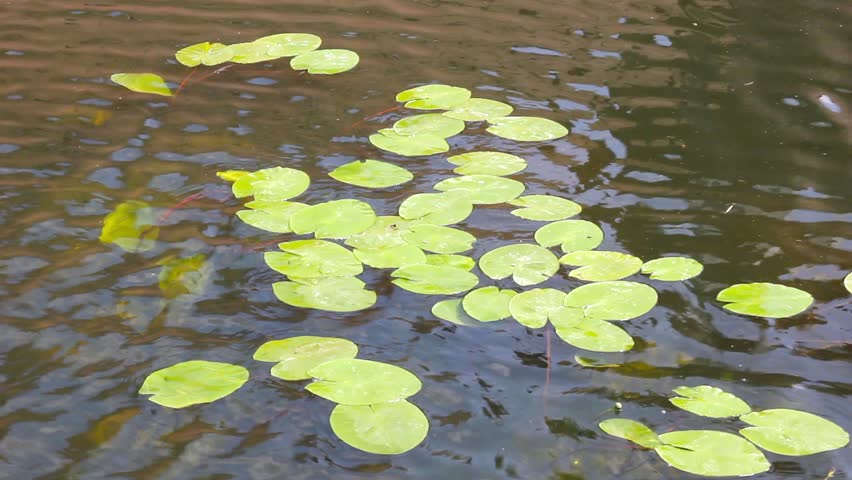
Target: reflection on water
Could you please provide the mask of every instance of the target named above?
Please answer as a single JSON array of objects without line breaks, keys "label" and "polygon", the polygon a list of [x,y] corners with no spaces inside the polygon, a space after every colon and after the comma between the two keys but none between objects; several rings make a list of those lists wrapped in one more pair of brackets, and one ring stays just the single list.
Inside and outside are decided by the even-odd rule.
[{"label": "reflection on water", "polygon": [[[531,478],[685,478],[655,457],[599,432],[597,422],[612,415],[613,404],[657,429],[714,428],[732,431],[737,425],[697,418],[671,407],[665,399],[677,385],[713,384],[735,393],[757,408],[799,408],[825,416],[848,429],[850,303],[839,281],[852,266],[852,218],[848,156],[852,129],[848,26],[852,21],[848,2],[698,0],[625,2],[437,1],[223,2],[88,4],[13,2],[5,6],[0,25],[0,176],[3,310],[0,325],[0,470],[2,478]],[[534,193],[563,194],[585,206],[583,217],[601,224],[608,237],[602,248],[622,250],[647,259],[668,253],[693,256],[707,266],[702,276],[685,284],[655,285],[662,300],[650,314],[627,325],[638,346],[609,360],[622,365],[605,371],[576,366],[573,347],[554,343],[551,382],[545,389],[545,337],[511,322],[462,329],[431,317],[431,302],[391,286],[384,271],[362,276],[380,296],[375,308],[350,315],[291,309],[274,298],[268,285],[280,277],[264,266],[261,253],[278,237],[245,226],[233,216],[240,207],[214,172],[282,165],[306,170],[314,180],[304,202],[355,196],[370,202],[379,214],[392,214],[401,200],[452,174],[443,156],[408,160],[378,152],[366,136],[400,117],[396,111],[361,120],[394,106],[393,94],[423,81],[456,84],[513,105],[517,114],[544,116],[572,127],[572,135],[545,145],[520,145],[471,129],[451,140],[453,154],[487,147],[521,155],[531,164],[518,178]],[[361,356],[403,366],[424,379],[424,389],[416,398],[433,425],[425,444],[402,457],[381,457],[360,453],[336,440],[326,423],[331,406],[310,398],[299,386],[269,378],[266,365],[247,361],[256,347],[268,339],[305,334],[344,336],[363,346]],[[359,68],[335,77],[298,75],[282,61],[227,70],[189,87],[175,101],[126,92],[107,81],[112,72],[155,71],[177,85],[186,73],[170,56],[183,45],[209,40],[231,43],[282,31],[309,31],[362,55]],[[247,365],[253,379],[236,394],[210,405],[176,411],[158,408],[135,393],[149,372],[192,357]],[[776,281],[812,292],[818,304],[801,316],[769,322],[729,314],[713,299],[720,289],[742,281]],[[98,241],[104,217],[124,202],[146,202],[160,215],[193,193],[198,195],[165,217],[154,249],[129,253]],[[332,181],[326,172],[360,157],[400,161],[417,176],[411,184],[371,193]],[[505,241],[530,239],[535,226],[512,217],[502,208],[479,209],[462,227],[479,237],[475,257]],[[832,467],[844,479],[852,467],[844,450],[801,458],[768,455],[774,470],[760,478],[824,479]],[[203,258],[198,290],[164,293],[158,282],[163,263]],[[562,276],[547,286],[571,289],[580,284]]]}]

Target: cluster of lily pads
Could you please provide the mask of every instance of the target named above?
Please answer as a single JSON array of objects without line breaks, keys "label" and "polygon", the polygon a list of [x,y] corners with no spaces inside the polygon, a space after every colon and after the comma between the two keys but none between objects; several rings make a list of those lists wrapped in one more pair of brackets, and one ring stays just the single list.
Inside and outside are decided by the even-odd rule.
[{"label": "cluster of lily pads", "polygon": [[771,465],[758,447],[776,454],[790,456],[803,456],[842,448],[849,443],[849,434],[836,424],[814,414],[792,409],[775,409],[755,411],[744,401],[732,394],[713,386],[681,387],[674,390],[677,396],[669,399],[675,406],[698,415],[713,418],[736,417],[750,426],[738,430],[741,436],[719,430],[694,430],[672,431],[658,435],[644,424],[628,419],[607,419],[598,426],[608,434],[631,441],[644,448],[653,450],[669,465],[690,473],[707,476],[748,476],[768,471]]},{"label": "cluster of lily pads", "polygon": [[[215,66],[230,62],[236,64],[247,64],[265,62],[291,56],[290,66],[295,70],[304,70],[312,74],[336,74],[350,70],[358,64],[360,59],[357,53],[344,49],[319,49],[323,39],[315,35],[303,33],[282,33],[263,37],[253,41],[227,45],[219,43],[204,42],[188,46],[176,52],[175,57],[178,62],[187,67],[208,66]],[[110,77],[112,81],[132,91],[173,97],[174,93],[162,77],[152,73],[117,73]]]}]

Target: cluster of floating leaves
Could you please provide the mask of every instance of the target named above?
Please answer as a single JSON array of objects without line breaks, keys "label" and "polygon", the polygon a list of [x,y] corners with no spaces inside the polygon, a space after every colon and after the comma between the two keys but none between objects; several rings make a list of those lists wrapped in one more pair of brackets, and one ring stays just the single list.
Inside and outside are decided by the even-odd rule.
[{"label": "cluster of floating leaves", "polygon": [[[304,70],[311,74],[336,74],[351,70],[361,61],[357,53],[344,49],[319,49],[323,39],[315,35],[303,33],[282,33],[263,37],[253,41],[227,45],[219,43],[204,42],[188,46],[176,52],[175,59],[181,64],[188,67],[215,66],[230,62],[236,64],[250,64],[271,61],[286,57],[291,57],[290,66],[295,70]],[[118,73],[111,76],[112,81],[132,91],[167,96],[175,95],[168,84],[161,76],[151,73]]]},{"label": "cluster of floating leaves", "polygon": [[673,467],[694,474],[708,476],[750,476],[768,471],[771,465],[758,447],[775,454],[791,456],[803,456],[842,448],[849,443],[849,434],[834,423],[811,413],[789,409],[775,409],[755,411],[744,401],[732,394],[713,386],[683,387],[673,390],[678,395],[670,399],[671,404],[697,415],[713,418],[737,417],[749,426],[739,429],[741,436],[717,430],[694,430],[672,431],[658,435],[646,425],[629,419],[608,419],[598,425],[608,434],[631,441],[646,449],[652,449],[667,463]]}]

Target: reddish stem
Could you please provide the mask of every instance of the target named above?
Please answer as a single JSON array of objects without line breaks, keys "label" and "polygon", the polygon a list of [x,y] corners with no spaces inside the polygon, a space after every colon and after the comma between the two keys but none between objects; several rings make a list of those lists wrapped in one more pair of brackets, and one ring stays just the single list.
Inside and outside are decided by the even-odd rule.
[{"label": "reddish stem", "polygon": [[199,83],[212,76],[223,72],[233,67],[235,64],[231,63],[217,69],[205,75],[198,79],[194,82],[192,83]]},{"label": "reddish stem", "polygon": [[174,99],[176,99],[179,94],[183,89],[186,85],[192,76],[196,73],[198,69],[197,68],[193,68],[184,78],[181,82],[179,86],[174,95]]},{"label": "reddish stem", "polygon": [[360,125],[371,119],[381,115],[402,109],[402,106],[395,106],[395,107],[384,110],[370,115],[355,123],[350,126],[350,130],[351,130]]},{"label": "reddish stem", "polygon": [[204,194],[200,192],[193,194],[186,197],[173,206],[171,207],[160,216],[157,223],[161,224],[169,218],[176,211],[184,206],[189,203],[193,201],[204,197]]},{"label": "reddish stem", "polygon": [[545,417],[547,414],[547,402],[549,394],[549,389],[551,373],[551,334],[550,329],[548,326],[546,329],[546,380],[543,393],[544,397],[543,399],[544,413]]}]

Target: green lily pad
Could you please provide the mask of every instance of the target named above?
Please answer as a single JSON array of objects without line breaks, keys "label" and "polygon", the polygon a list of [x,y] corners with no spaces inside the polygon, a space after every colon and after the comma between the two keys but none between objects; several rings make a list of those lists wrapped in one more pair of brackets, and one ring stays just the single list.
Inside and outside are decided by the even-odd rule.
[{"label": "green lily pad", "polygon": [[306,373],[317,380],[307,385],[306,389],[316,395],[336,403],[346,405],[370,405],[401,400],[418,393],[422,386],[420,380],[408,370],[392,365],[374,361],[358,359],[335,359],[323,363],[311,369]]},{"label": "green lily pad", "polygon": [[103,227],[99,239],[102,243],[115,245],[128,252],[144,252],[155,248],[160,229],[156,225],[157,217],[147,203],[131,200],[118,205],[115,210],[105,217]]},{"label": "green lily pad", "polygon": [[245,204],[252,210],[242,210],[235,213],[243,222],[256,228],[276,233],[289,233],[293,231],[290,228],[290,221],[293,215],[302,209],[309,206],[305,204],[296,202],[272,202],[255,201]]},{"label": "green lily pad", "polygon": [[772,409],[759,412],[754,412],[740,417],[739,419],[752,426],[740,430],[739,433],[763,449],[782,455],[799,456],[808,455],[841,448],[849,444],[849,434],[836,424],[819,416],[802,411],[787,409]]},{"label": "green lily pad", "polygon": [[409,226],[407,231],[402,233],[402,237],[405,241],[426,251],[442,254],[450,254],[459,253],[472,249],[476,238],[467,232],[450,227],[427,224]]},{"label": "green lily pad", "polygon": [[173,96],[173,93],[161,76],[151,73],[117,73],[110,76],[111,81],[132,91],[142,93],[147,93],[165,96]]},{"label": "green lily pad", "polygon": [[666,257],[652,260],[644,263],[641,270],[642,274],[650,274],[650,279],[665,281],[683,281],[698,276],[703,270],[703,265],[699,262],[693,259],[685,257]]},{"label": "green lily pad", "polygon": [[344,199],[340,200],[334,200],[311,206],[296,212],[291,219],[290,226],[294,233],[305,234],[313,232],[316,238],[324,238],[343,239],[364,232],[375,223],[376,216],[371,206],[364,202],[352,199]]},{"label": "green lily pad", "polygon": [[342,338],[311,336],[300,336],[279,340],[269,341],[260,346],[253,356],[254,360],[266,362],[278,362],[271,369],[271,375],[284,380],[293,381],[308,379],[312,378],[307,372],[313,368],[330,360],[354,358],[358,352],[358,346],[350,341]]},{"label": "green lily pad", "polygon": [[205,255],[199,254],[193,256],[182,258],[171,257],[157,262],[163,267],[158,275],[158,285],[165,298],[172,299],[182,295],[200,295],[210,283],[213,267]]},{"label": "green lily pad", "polygon": [[847,274],[843,281],[844,286],[848,292],[852,293],[852,272],[848,273],[850,274]]},{"label": "green lily pad", "polygon": [[158,370],[148,375],[138,393],[145,395],[153,395],[148,399],[160,405],[171,408],[182,408],[192,405],[212,402],[228,395],[240,388],[249,379],[249,371],[243,367],[226,363],[197,360],[193,360],[176,364],[166,368]]},{"label": "green lily pad", "polygon": [[370,188],[385,188],[402,184],[408,182],[414,178],[410,171],[402,167],[381,161],[368,159],[360,161],[354,161],[336,168],[328,175],[341,182],[358,186]]},{"label": "green lily pad", "polygon": [[496,118],[508,116],[512,113],[513,109],[511,105],[501,102],[493,100],[480,98],[469,98],[466,102],[451,110],[442,114],[448,117],[465,121],[488,121]]},{"label": "green lily pad", "polygon": [[[560,197],[548,195],[530,195],[520,197],[509,202],[509,204],[524,208],[519,208],[509,212],[513,215],[522,218],[535,221],[555,221],[567,219],[578,214],[582,211],[582,207],[578,204],[574,202]],[[565,226],[552,227],[548,230],[555,230],[548,233],[545,229],[544,238],[548,238],[548,235],[555,233]],[[556,243],[542,246],[553,246],[567,241],[562,236]],[[584,248],[584,250],[594,249],[597,245],[590,248]],[[601,231],[601,242],[603,235]],[[569,227],[565,230],[572,230]],[[599,232],[601,230],[595,226]]]},{"label": "green lily pad", "polygon": [[634,256],[618,252],[602,251],[574,251],[563,256],[559,259],[559,263],[580,267],[569,272],[569,276],[586,281],[608,281],[621,279],[639,272],[643,264],[642,260]]},{"label": "green lily pad", "polygon": [[347,249],[335,243],[322,240],[300,240],[282,243],[278,245],[282,252],[268,252],[264,253],[264,259],[268,266],[274,270],[285,275],[302,279],[330,277],[346,277],[360,274],[363,270],[361,262]]},{"label": "green lily pad", "polygon": [[719,477],[724,476],[748,476],[768,471],[771,465],[764,456],[753,444],[738,436],[727,432],[704,430],[688,430],[665,433],[658,436],[664,444],[654,449],[666,463],[680,470],[698,475]]},{"label": "green lily pad", "polygon": [[433,113],[422,114],[406,117],[394,123],[393,128],[394,132],[400,135],[407,136],[426,134],[434,135],[443,138],[448,138],[462,132],[465,128],[465,124],[463,121],[447,117],[441,114]]},{"label": "green lily pad", "polygon": [[474,204],[494,204],[507,202],[516,198],[525,190],[524,184],[516,180],[492,175],[466,175],[468,176],[453,177],[440,181],[433,187],[437,190],[447,192],[456,192],[464,195]]},{"label": "green lily pad", "polygon": [[783,318],[792,316],[800,313],[807,309],[813,302],[813,297],[806,292],[792,287],[770,283],[751,283],[734,285],[723,290],[717,295],[717,301],[724,302],[732,302],[723,307],[735,313],[770,318]]},{"label": "green lily pad", "polygon": [[414,293],[430,295],[449,295],[464,292],[477,286],[479,279],[475,274],[460,268],[423,264],[403,267],[393,272],[391,276],[395,285]]},{"label": "green lily pad", "polygon": [[605,420],[599,423],[599,427],[605,432],[610,435],[630,441],[639,445],[645,448],[652,449],[663,445],[663,443],[656,434],[650,428],[643,424],[629,419],[620,419],[615,418]]},{"label": "green lily pad", "polygon": [[451,148],[443,137],[431,134],[423,134],[407,136],[401,135],[397,133],[392,129],[381,129],[377,133],[370,136],[368,141],[378,148],[394,153],[405,156],[426,156],[446,152]]},{"label": "green lily pad", "polygon": [[403,245],[407,243],[401,236],[410,226],[417,223],[397,216],[377,216],[374,224],[363,232],[346,239],[344,243],[348,246],[360,249],[376,249],[393,247]]},{"label": "green lily pad", "polygon": [[585,317],[597,320],[616,321],[622,321],[636,318],[648,312],[656,305],[658,298],[657,292],[650,286],[639,283],[624,281],[610,281],[584,285],[571,291],[567,294],[563,303],[566,306],[581,309]]},{"label": "green lily pad", "polygon": [[354,277],[329,277],[325,278],[306,279],[292,278],[291,281],[273,283],[273,291],[277,298],[283,302],[294,307],[315,309],[336,312],[349,312],[361,310],[371,307],[377,301],[375,292],[366,290],[364,282]]},{"label": "green lily pad", "polygon": [[462,106],[471,96],[471,92],[464,88],[438,84],[433,84],[409,89],[399,93],[396,97],[396,101],[405,103],[405,108],[426,110],[447,109],[451,109]]},{"label": "green lily pad", "polygon": [[253,42],[254,43],[266,46],[267,54],[273,58],[290,57],[295,56],[314,51],[321,45],[322,39],[316,35],[301,33],[283,33],[263,37],[258,39]]},{"label": "green lily pad", "polygon": [[235,182],[240,178],[251,173],[251,172],[243,170],[227,170],[225,171],[220,171],[216,172],[217,177],[223,180],[230,182]]},{"label": "green lily pad", "polygon": [[516,141],[545,141],[560,138],[570,133],[567,128],[560,124],[551,120],[538,117],[529,117],[519,116],[517,117],[500,117],[489,120],[490,127],[486,131],[500,137]]},{"label": "green lily pad", "polygon": [[521,324],[529,328],[540,328],[546,325],[550,314],[555,312],[563,308],[563,303],[566,297],[565,293],[556,289],[546,288],[537,288],[522,292],[512,298],[509,304],[509,310],[513,318]]},{"label": "green lily pad", "polygon": [[593,368],[613,368],[620,367],[620,364],[610,363],[605,362],[605,361],[593,358],[575,355],[574,359],[576,363],[584,367]]},{"label": "green lily pad", "polygon": [[232,44],[230,46],[233,55],[230,61],[234,63],[245,64],[250,64],[274,60],[280,58],[280,56],[269,55],[270,44],[255,41]]},{"label": "green lily pad", "polygon": [[424,440],[429,430],[429,421],[419,408],[407,401],[398,401],[367,406],[337,405],[331,413],[330,424],[333,431],[342,441],[355,448],[372,454],[395,455],[404,453],[414,448]]},{"label": "green lily pad", "polygon": [[439,318],[458,325],[467,326],[475,326],[478,322],[466,313],[462,305],[462,299],[449,299],[447,300],[440,301],[433,305],[431,310],[432,314]]},{"label": "green lily pad", "polygon": [[400,268],[409,265],[423,264],[426,263],[426,254],[417,246],[405,244],[391,247],[384,247],[376,249],[356,249],[354,252],[355,257],[362,262],[370,267],[382,269],[389,268]]},{"label": "green lily pad", "polygon": [[233,56],[233,51],[229,46],[219,43],[202,42],[197,44],[191,45],[176,52],[175,57],[178,62],[187,67],[195,67],[202,64],[208,66],[216,65],[230,61]]},{"label": "green lily pad", "polygon": [[568,253],[576,251],[583,251],[592,250],[597,247],[602,243],[604,236],[603,232],[598,226],[591,222],[583,220],[564,220],[545,225],[536,231],[534,237],[537,243],[545,247],[549,247],[560,245],[563,252]]},{"label": "green lily pad", "polygon": [[256,171],[239,177],[232,185],[232,190],[235,197],[241,198],[253,195],[255,199],[272,202],[281,202],[297,196],[305,192],[310,184],[310,176],[299,170],[282,167],[274,167]]},{"label": "green lily pad", "polygon": [[582,349],[598,352],[623,352],[631,349],[634,344],[633,338],[621,328],[612,323],[583,316],[582,308],[564,307],[559,310],[550,314],[549,318],[555,329],[556,334],[565,342]]},{"label": "green lily pad", "polygon": [[399,206],[399,216],[408,220],[437,225],[449,225],[463,221],[472,213],[473,205],[468,197],[462,194],[449,192],[450,193],[423,193],[415,194],[407,198]]},{"label": "green lily pad", "polygon": [[517,296],[517,292],[508,289],[502,290],[494,286],[489,286],[476,289],[466,294],[462,301],[462,305],[466,313],[471,317],[481,322],[491,322],[501,320],[510,317],[509,304],[513,297]]},{"label": "green lily pad", "polygon": [[[295,70],[306,70],[311,74],[337,74],[350,70],[356,66],[360,61],[358,54],[352,51],[344,49],[326,49],[311,51],[297,55],[291,59],[290,66]],[[270,53],[278,52],[274,48],[270,48]]]},{"label": "green lily pad", "polygon": [[469,271],[475,267],[476,262],[473,258],[461,255],[449,254],[430,254],[426,256],[426,264],[437,266],[445,266],[458,268]]},{"label": "green lily pad", "polygon": [[493,151],[479,151],[451,156],[447,160],[458,167],[454,169],[454,172],[460,175],[481,175],[504,176],[513,174],[524,170],[527,166],[526,160],[517,156],[506,153]]},{"label": "green lily pad", "polygon": [[708,386],[689,387],[684,386],[673,389],[678,396],[669,399],[671,403],[694,414],[714,418],[723,418],[743,415],[751,411],[750,406],[738,397],[716,387]]},{"label": "green lily pad", "polygon": [[488,252],[481,257],[479,262],[480,268],[488,277],[498,280],[511,276],[518,285],[527,286],[538,284],[550,278],[559,269],[559,264],[555,255],[546,249],[536,245],[524,244],[516,244],[499,247]]}]

